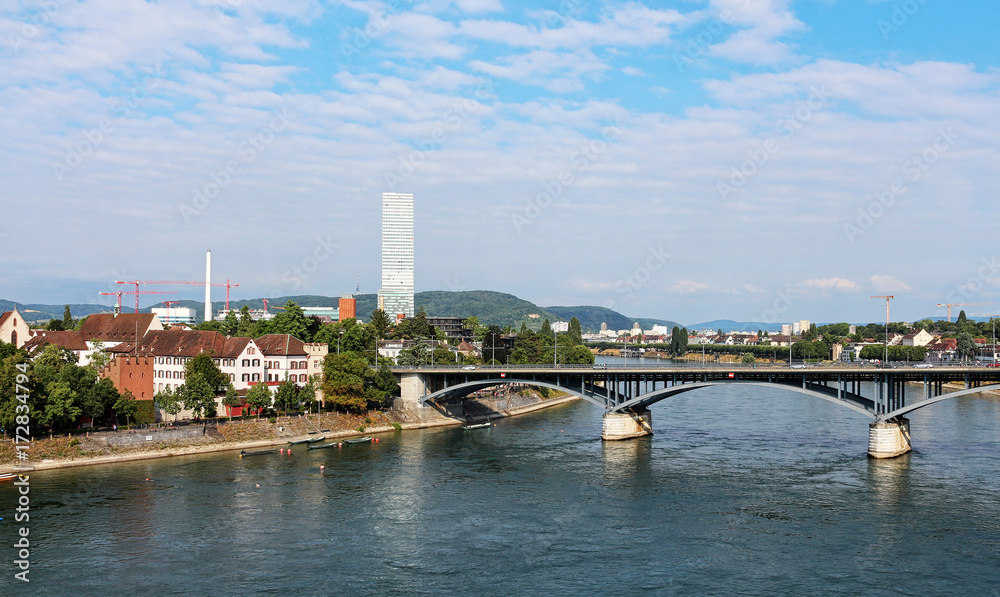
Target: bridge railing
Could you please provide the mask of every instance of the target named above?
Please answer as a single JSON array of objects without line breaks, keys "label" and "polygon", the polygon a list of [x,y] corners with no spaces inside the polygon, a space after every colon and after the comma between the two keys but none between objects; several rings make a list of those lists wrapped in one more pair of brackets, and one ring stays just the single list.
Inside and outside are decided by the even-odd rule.
[{"label": "bridge railing", "polygon": [[757,370],[840,369],[868,369],[872,370],[891,369],[959,369],[963,368],[984,369],[989,366],[970,363],[890,363],[886,365],[864,362],[845,363],[837,362],[803,364],[799,363],[726,363],[712,362],[700,363],[667,361],[659,359],[653,359],[648,362],[633,363],[581,364],[533,364],[489,365],[461,366],[449,365],[393,366],[389,368],[394,371],[442,371],[477,372],[531,370],[545,369],[554,371],[567,370],[576,372],[585,371],[669,369]]}]

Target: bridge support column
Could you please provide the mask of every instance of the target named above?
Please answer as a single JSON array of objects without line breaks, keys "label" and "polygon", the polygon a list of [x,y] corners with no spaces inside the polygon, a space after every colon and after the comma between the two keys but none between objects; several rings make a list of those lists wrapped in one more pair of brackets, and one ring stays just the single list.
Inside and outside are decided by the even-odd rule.
[{"label": "bridge support column", "polygon": [[911,440],[908,419],[900,417],[890,421],[869,423],[869,439],[868,456],[874,458],[893,458],[911,451]]},{"label": "bridge support column", "polygon": [[645,410],[639,413],[605,413],[603,419],[602,440],[621,440],[652,435],[651,414],[649,410]]},{"label": "bridge support column", "polygon": [[401,407],[406,409],[415,410],[425,406],[421,403],[421,399],[430,392],[423,375],[418,373],[405,373],[400,376],[399,382],[400,386]]}]

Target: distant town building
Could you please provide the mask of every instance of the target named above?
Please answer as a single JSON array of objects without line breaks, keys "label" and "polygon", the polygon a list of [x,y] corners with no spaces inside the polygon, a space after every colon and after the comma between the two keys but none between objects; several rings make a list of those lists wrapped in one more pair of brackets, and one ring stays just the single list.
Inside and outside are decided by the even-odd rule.
[{"label": "distant town building", "polygon": [[914,333],[908,334],[902,338],[902,345],[907,346],[918,346],[922,347],[928,345],[935,340],[935,337],[925,330],[921,329]]},{"label": "distant town building", "polygon": [[5,312],[0,316],[0,341],[8,344],[12,344],[16,347],[20,348],[30,339],[30,329],[24,321],[23,317],[16,309]]},{"label": "distant town building", "polygon": [[443,332],[450,339],[463,339],[472,338],[473,335],[472,330],[466,327],[466,318],[456,317],[427,317],[427,323],[434,328]]},{"label": "distant town building", "polygon": [[414,241],[413,194],[382,193],[382,284],[378,294],[378,306],[392,318],[414,316]]},{"label": "distant town building", "polygon": [[551,324],[551,331],[558,333],[563,333],[568,332],[569,328],[569,322],[565,321],[556,321]]},{"label": "distant town building", "polygon": [[338,314],[338,321],[343,321],[347,319],[356,318],[356,300],[352,295],[346,294],[339,299]]},{"label": "distant town building", "polygon": [[134,343],[137,339],[141,339],[150,331],[162,331],[164,328],[156,313],[135,313],[108,314],[95,314],[88,316],[81,326],[79,330],[88,342],[101,341],[108,350],[119,343],[128,342]]},{"label": "distant town building", "polygon": [[157,315],[163,325],[168,326],[178,323],[192,325],[196,323],[196,310],[192,308],[180,307],[158,307],[151,308],[151,312]]}]

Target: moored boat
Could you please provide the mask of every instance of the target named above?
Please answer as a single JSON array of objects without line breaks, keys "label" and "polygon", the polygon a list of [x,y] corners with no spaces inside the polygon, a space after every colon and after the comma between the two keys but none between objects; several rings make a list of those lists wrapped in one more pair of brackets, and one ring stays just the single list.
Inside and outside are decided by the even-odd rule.
[{"label": "moored boat", "polygon": [[338,446],[341,444],[334,442],[330,443],[322,444],[311,444],[307,446],[308,450],[329,448]]},{"label": "moored boat", "polygon": [[0,475],[0,481],[5,481],[14,479],[17,475],[13,473],[3,473],[1,474]]},{"label": "moored boat", "polygon": [[354,444],[369,443],[373,441],[373,437],[369,437],[365,436],[367,437],[358,438],[344,439],[344,443],[350,444]]},{"label": "moored boat", "polygon": [[493,423],[487,422],[485,423],[474,424],[468,425],[464,425],[463,428],[465,430],[470,430],[491,427]]},{"label": "moored boat", "polygon": [[277,451],[276,449],[267,449],[265,450],[252,450],[254,451],[241,450],[240,457],[256,455],[271,454]]}]

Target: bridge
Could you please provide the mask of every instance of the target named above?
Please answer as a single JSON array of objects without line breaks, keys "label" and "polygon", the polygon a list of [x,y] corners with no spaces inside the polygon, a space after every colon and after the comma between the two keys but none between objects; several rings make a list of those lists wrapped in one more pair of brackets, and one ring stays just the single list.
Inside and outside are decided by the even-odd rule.
[{"label": "bridge", "polygon": [[[409,409],[457,401],[478,390],[508,384],[522,384],[559,390],[576,396],[604,410],[602,439],[617,440],[650,435],[652,431],[650,405],[683,393],[722,384],[734,384],[779,388],[831,402],[870,418],[868,455],[875,458],[896,457],[911,450],[909,422],[905,415],[938,402],[1000,387],[1000,369],[980,366],[949,366],[929,367],[925,365],[891,368],[864,366],[743,365],[731,364],[688,367],[671,364],[663,366],[635,365],[554,365],[456,367],[446,366],[410,368],[395,366],[394,371],[400,384],[402,401]],[[962,385],[957,391],[952,384],[957,383]]]}]

